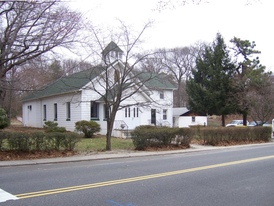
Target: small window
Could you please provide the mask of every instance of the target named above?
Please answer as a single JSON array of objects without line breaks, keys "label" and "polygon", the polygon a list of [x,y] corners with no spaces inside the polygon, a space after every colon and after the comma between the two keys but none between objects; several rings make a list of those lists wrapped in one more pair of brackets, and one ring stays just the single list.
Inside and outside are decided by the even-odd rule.
[{"label": "small window", "polygon": [[163,111],[163,120],[167,120],[167,110],[165,108]]},{"label": "small window", "polygon": [[31,112],[32,109],[32,105],[28,105],[27,107]]},{"label": "small window", "polygon": [[137,108],[133,108],[133,117],[138,117],[139,115],[139,109]]},{"label": "small window", "polygon": [[57,103],[54,103],[54,121],[57,121],[58,115],[58,114],[57,111],[58,113],[57,108]]},{"label": "small window", "polygon": [[164,99],[164,92],[162,91],[160,91],[160,99]]},{"label": "small window", "polygon": [[119,57],[117,58],[122,59],[122,52],[119,52],[118,55]]},{"label": "small window", "polygon": [[195,120],[195,116],[192,116],[192,122],[193,122],[197,121]]},{"label": "small window", "polygon": [[130,117],[130,107],[126,107],[125,110],[125,117]]},{"label": "small window", "polygon": [[71,117],[71,106],[70,102],[67,102],[66,105],[66,116],[67,116],[66,120],[69,121],[70,121]]},{"label": "small window", "polygon": [[91,119],[93,119],[94,121],[94,119],[98,120],[99,118],[99,104],[97,102],[91,101],[91,106],[90,115]]},{"label": "small window", "polygon": [[47,110],[46,105],[43,105],[43,121],[47,121]]}]

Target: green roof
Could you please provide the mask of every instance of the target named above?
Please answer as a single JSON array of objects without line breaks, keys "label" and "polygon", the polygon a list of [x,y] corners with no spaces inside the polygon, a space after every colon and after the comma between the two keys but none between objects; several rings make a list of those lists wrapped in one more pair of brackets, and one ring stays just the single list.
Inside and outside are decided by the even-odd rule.
[{"label": "green roof", "polygon": [[72,74],[73,75],[65,76],[47,85],[39,90],[32,93],[26,96],[21,100],[23,101],[27,101],[29,100],[42,98],[55,95],[76,91],[77,91],[87,84],[93,79],[99,75],[104,69],[103,66],[96,66],[91,69]]},{"label": "green roof", "polygon": [[145,86],[151,89],[176,89],[176,87],[167,79],[167,75],[165,74],[159,74],[148,72],[144,72],[140,74],[139,75],[139,79],[144,82]]},{"label": "green roof", "polygon": [[[100,65],[87,70],[72,74],[73,75],[65,76],[32,93],[24,97],[21,101],[26,101],[43,98],[56,95],[63,94],[71,92],[76,92],[78,91],[87,84],[104,71],[104,67]],[[138,75],[140,80],[144,82],[145,86],[151,89],[177,89],[174,85],[168,81],[165,74],[154,74],[149,72],[145,72]]]}]

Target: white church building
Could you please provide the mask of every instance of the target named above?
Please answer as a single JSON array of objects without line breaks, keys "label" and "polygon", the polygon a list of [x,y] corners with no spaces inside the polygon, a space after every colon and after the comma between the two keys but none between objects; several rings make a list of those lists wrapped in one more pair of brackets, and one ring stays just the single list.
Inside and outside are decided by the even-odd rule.
[{"label": "white church building", "polygon": [[[106,72],[108,72],[108,84],[116,85],[120,78],[119,70],[126,67],[122,60],[123,52],[114,42],[110,42],[102,53],[103,59],[110,64],[102,64],[95,66],[88,70],[83,71],[67,76],[65,76],[49,84],[41,89],[30,94],[22,99],[22,120],[24,126],[42,128],[46,121],[55,121],[60,127],[64,127],[69,131],[75,131],[75,122],[82,120],[93,120],[100,124],[101,128],[100,134],[104,135],[107,131],[106,114],[105,103],[103,99],[105,90],[104,88],[106,76]],[[173,92],[176,87],[166,79],[164,74],[153,74],[145,72],[137,76],[138,80],[132,78],[132,81],[138,83],[139,88],[136,93],[133,92],[131,96],[125,99],[121,102],[120,107],[115,117],[114,125],[112,135],[119,137],[125,137],[125,131],[133,130],[136,126],[145,125],[168,126],[173,127]],[[122,92],[125,94],[130,90],[134,89],[134,86]],[[144,82],[142,88],[140,83],[147,78],[148,81]]]}]

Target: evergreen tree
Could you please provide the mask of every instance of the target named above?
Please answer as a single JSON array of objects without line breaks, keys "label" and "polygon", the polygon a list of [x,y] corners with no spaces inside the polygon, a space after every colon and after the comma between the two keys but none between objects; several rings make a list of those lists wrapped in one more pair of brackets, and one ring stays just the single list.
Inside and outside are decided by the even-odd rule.
[{"label": "evergreen tree", "polygon": [[193,76],[187,81],[186,87],[189,98],[189,109],[197,113],[205,115],[222,115],[222,126],[226,125],[224,116],[233,112],[234,106],[233,102],[230,97],[231,87],[231,78],[235,70],[235,66],[231,60],[226,45],[222,36],[218,33],[216,36],[216,40],[213,42],[211,46],[206,46],[204,53],[202,53],[201,57],[196,59],[196,66],[192,73]]},{"label": "evergreen tree", "polygon": [[244,125],[248,124],[247,123],[247,116],[250,110],[251,105],[253,104],[252,99],[250,94],[254,92],[258,94],[259,90],[266,87],[265,84],[265,80],[271,73],[265,73],[265,67],[260,64],[259,57],[253,58],[251,57],[255,54],[260,54],[261,52],[255,49],[256,44],[247,40],[242,40],[239,38],[234,37],[231,41],[234,45],[233,48],[237,62],[235,73],[233,77],[233,97],[237,104],[237,109],[238,113],[243,114]]}]

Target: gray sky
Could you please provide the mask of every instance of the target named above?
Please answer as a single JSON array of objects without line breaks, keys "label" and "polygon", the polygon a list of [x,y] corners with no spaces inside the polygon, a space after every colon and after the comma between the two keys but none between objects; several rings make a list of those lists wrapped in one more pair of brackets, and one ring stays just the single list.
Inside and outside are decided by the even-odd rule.
[{"label": "gray sky", "polygon": [[145,32],[143,48],[145,49],[181,47],[191,45],[198,41],[212,42],[215,38],[217,32],[221,33],[229,47],[229,40],[235,36],[244,40],[256,41],[256,49],[262,52],[259,56],[262,64],[266,66],[268,70],[274,71],[273,49],[274,45],[274,31],[273,27],[274,13],[274,0],[206,0],[198,5],[191,4],[182,6],[178,4],[178,0],[171,0],[175,6],[174,8],[168,8],[161,11],[156,11],[158,0],[69,0],[73,8],[85,13],[85,16],[94,23],[105,27],[114,28],[119,25],[117,18],[123,21],[128,25],[132,25],[137,32],[149,19],[154,21],[153,26]]}]

